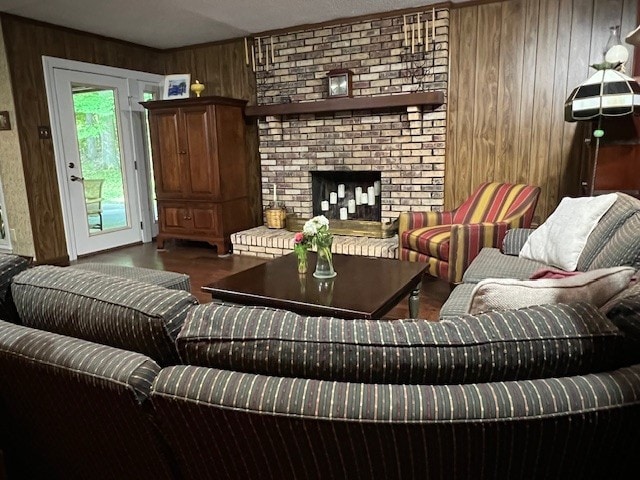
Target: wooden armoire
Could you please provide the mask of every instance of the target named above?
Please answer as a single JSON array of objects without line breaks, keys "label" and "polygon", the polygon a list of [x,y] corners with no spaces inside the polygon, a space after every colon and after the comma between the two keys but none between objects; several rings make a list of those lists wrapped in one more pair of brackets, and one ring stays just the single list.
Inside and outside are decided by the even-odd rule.
[{"label": "wooden armoire", "polygon": [[245,135],[245,124],[243,112],[246,101],[214,96],[196,98],[143,102],[143,106],[149,111],[150,129],[156,196],[158,204],[159,232],[157,239],[157,248],[163,248],[166,239],[175,238],[204,241],[216,246],[218,254],[230,252],[230,234],[254,226],[250,209],[248,185],[248,154]]}]

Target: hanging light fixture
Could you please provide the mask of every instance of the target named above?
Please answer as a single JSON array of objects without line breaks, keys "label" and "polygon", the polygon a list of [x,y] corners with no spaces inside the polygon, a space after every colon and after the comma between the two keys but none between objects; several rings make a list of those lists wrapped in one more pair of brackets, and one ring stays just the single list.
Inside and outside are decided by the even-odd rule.
[{"label": "hanging light fixture", "polygon": [[640,113],[640,84],[632,78],[614,69],[621,66],[606,63],[592,66],[598,68],[597,72],[573,90],[565,102],[565,121],[570,122],[582,121],[598,119],[598,125],[592,134],[596,139],[596,144],[590,189],[590,195],[593,195],[597,168],[600,139],[604,134],[602,127],[602,117],[617,117]]},{"label": "hanging light fixture", "polygon": [[604,116],[621,116],[633,114],[640,114],[640,86],[637,81],[616,70],[608,68],[599,70],[587,80],[574,89],[565,102],[565,121],[571,122],[594,119]]}]

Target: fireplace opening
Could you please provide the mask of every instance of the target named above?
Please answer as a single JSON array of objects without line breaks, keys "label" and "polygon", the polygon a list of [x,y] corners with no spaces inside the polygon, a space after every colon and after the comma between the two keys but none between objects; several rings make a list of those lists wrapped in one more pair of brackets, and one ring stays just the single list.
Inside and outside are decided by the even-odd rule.
[{"label": "fireplace opening", "polygon": [[381,222],[381,173],[374,171],[341,171],[311,171],[312,185],[312,199],[313,215],[324,215],[330,220],[355,220]]}]

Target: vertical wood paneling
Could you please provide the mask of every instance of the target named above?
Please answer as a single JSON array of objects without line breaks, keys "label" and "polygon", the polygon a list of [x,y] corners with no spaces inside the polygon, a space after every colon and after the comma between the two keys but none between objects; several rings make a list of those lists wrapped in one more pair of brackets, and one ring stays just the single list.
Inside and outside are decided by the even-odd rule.
[{"label": "vertical wood paneling", "polygon": [[[570,91],[590,74],[589,64],[602,61],[610,25],[634,23],[637,13],[637,0],[511,0],[480,6],[461,6],[452,11],[449,98],[449,144],[454,143],[456,147],[448,149],[445,182],[445,207],[450,208],[461,203],[483,181],[515,181],[540,185],[542,190],[535,219],[542,222],[553,210],[562,196],[579,193],[580,171],[584,147],[581,135],[582,125],[564,122],[563,104]],[[500,55],[496,55],[495,35],[499,35]]]},{"label": "vertical wood paneling", "polygon": [[496,151],[495,164],[504,166],[504,181],[517,182],[520,174],[520,169],[516,162],[517,156],[517,144],[514,140],[518,134],[518,119],[517,115],[521,94],[521,80],[523,72],[524,37],[525,31],[520,26],[524,24],[524,20],[526,13],[526,0],[515,0],[502,4],[501,33],[500,42],[501,46],[498,82],[498,104],[496,135]]},{"label": "vertical wood paneling", "polygon": [[449,195],[445,194],[445,208],[451,208],[458,203],[448,204],[447,198],[453,200],[469,192],[472,182],[472,170],[474,139],[473,135],[474,109],[476,94],[476,87],[475,62],[467,60],[476,56],[477,17],[478,7],[475,6],[458,11],[459,17],[459,45],[456,47],[460,57],[457,75],[460,84],[449,87],[459,89],[452,96],[457,96],[454,101],[458,108],[457,124],[465,126],[453,132],[455,137],[457,157],[451,164],[447,163],[445,178],[456,179],[452,182],[445,182],[445,193],[448,187],[451,191]]},{"label": "vertical wood paneling", "polygon": [[[241,39],[230,43],[201,46],[197,46],[170,51],[163,54],[164,68],[166,73],[191,73],[193,80],[197,79],[206,85],[203,95],[223,96],[247,100],[251,104],[256,104],[256,97],[255,78],[250,68],[245,65],[244,43]],[[247,127],[247,145],[250,159],[249,174],[249,196],[251,201],[252,217],[257,224],[262,221],[261,179],[260,160],[258,150],[258,135],[256,122],[252,121]]]},{"label": "vertical wood paneling", "polygon": [[50,125],[41,56],[52,56],[150,72],[161,73],[159,51],[33,22],[16,17],[2,15],[2,24],[15,101],[17,125],[24,170],[36,258],[40,262],[66,263],[68,259],[53,149],[51,140],[39,140],[37,130],[37,125]]},{"label": "vertical wood paneling", "polygon": [[486,176],[493,177],[495,165],[496,152],[497,110],[503,107],[498,105],[498,74],[499,70],[501,19],[502,4],[494,3],[478,7],[478,32],[476,45],[475,100],[473,125],[474,129],[474,140],[472,162],[472,173],[471,180],[474,185],[481,183]]}]

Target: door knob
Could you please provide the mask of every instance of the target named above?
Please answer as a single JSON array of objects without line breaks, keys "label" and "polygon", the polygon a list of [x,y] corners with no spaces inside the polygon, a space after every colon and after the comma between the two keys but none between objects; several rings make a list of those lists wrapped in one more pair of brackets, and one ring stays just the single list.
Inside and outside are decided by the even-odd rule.
[{"label": "door knob", "polygon": [[79,177],[75,175],[71,175],[70,178],[71,181],[83,181],[84,179],[83,177]]},{"label": "door knob", "polygon": [[76,165],[72,162],[71,161],[68,165],[69,168],[74,168],[75,166]]}]

